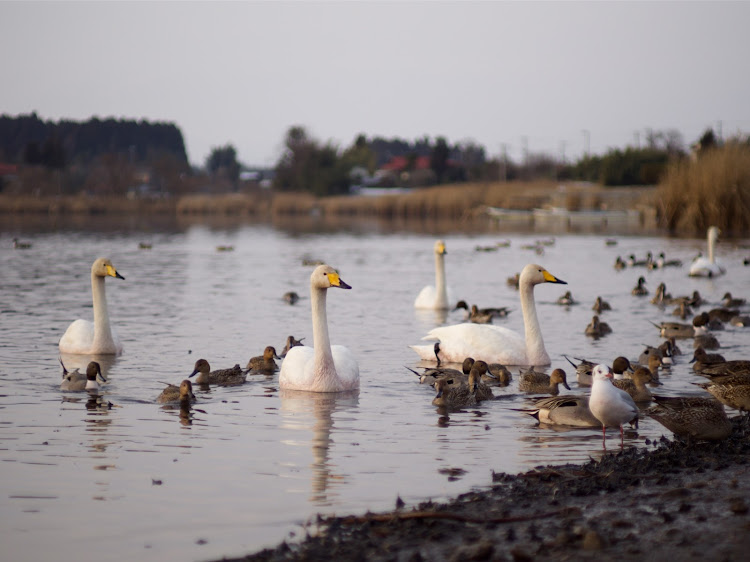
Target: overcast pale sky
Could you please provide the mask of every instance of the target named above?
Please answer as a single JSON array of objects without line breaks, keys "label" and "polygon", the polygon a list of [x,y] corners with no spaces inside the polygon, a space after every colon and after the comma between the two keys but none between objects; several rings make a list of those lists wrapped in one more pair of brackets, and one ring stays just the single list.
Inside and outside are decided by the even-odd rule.
[{"label": "overcast pale sky", "polygon": [[721,128],[724,135],[750,131],[750,2],[384,2],[1,2],[0,7],[0,113],[15,115],[36,111],[40,118],[85,120],[93,116],[174,122],[183,132],[190,162],[202,165],[213,147],[234,144],[241,162],[270,167],[278,159],[288,127],[302,124],[314,138],[348,147],[359,134],[406,139],[443,136],[451,143],[471,139],[496,156],[505,144],[510,156],[519,160],[525,143],[529,150],[574,158],[582,154],[587,134],[594,154],[644,140],[646,129],[678,129],[689,144],[708,127]]}]

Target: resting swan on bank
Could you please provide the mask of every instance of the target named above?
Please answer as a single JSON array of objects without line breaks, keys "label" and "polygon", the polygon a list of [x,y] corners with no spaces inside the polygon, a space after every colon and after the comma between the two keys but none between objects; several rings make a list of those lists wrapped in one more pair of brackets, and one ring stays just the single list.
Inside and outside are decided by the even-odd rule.
[{"label": "resting swan on bank", "polygon": [[443,240],[437,240],[434,245],[435,263],[435,286],[428,285],[423,288],[417,297],[414,303],[414,307],[418,309],[443,310],[449,309],[449,302],[455,302],[449,296],[446,283],[445,266],[445,259],[444,257],[447,252],[445,244]]},{"label": "resting swan on bank", "polygon": [[76,354],[103,354],[120,355],[123,350],[122,344],[110,324],[105,291],[105,277],[109,276],[125,280],[116,270],[108,258],[98,258],[93,264],[91,270],[91,278],[93,301],[93,322],[81,319],[75,320],[68,328],[59,342],[59,349],[61,353]]},{"label": "resting swan on bank", "polygon": [[359,371],[358,364],[350,350],[343,346],[330,344],[326,310],[326,297],[328,288],[352,288],[342,280],[334,269],[327,265],[320,265],[313,271],[310,281],[312,309],[313,339],[313,347],[305,346],[296,346],[291,348],[282,362],[278,385],[283,389],[317,392],[338,392],[359,389]]},{"label": "resting swan on bank", "polygon": [[[492,325],[467,323],[437,328],[430,331],[424,340],[439,340],[442,357],[446,362],[461,362],[467,356],[490,363],[500,363],[506,365],[540,366],[550,364],[550,360],[545,348],[537,315],[533,291],[535,285],[548,282],[562,284],[568,284],[554,276],[541,266],[529,263],[522,271],[519,280],[519,290],[526,337],[506,328]],[[423,360],[431,361],[434,357],[434,345],[411,346]]]}]

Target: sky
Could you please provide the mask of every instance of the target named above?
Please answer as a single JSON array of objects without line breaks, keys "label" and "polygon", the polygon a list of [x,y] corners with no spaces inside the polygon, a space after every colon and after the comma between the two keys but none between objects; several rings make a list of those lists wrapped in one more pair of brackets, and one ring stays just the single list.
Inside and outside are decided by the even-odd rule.
[{"label": "sky", "polygon": [[750,133],[750,31],[750,2],[407,2],[382,0],[377,2],[137,2],[0,2],[0,113],[12,116],[34,112],[43,120],[109,118],[174,122],[182,131],[190,163],[202,166],[213,148],[233,145],[242,164],[273,167],[281,154],[289,127],[302,125],[313,139],[347,148],[359,134],[409,140],[442,136],[450,143],[470,141],[484,146],[489,157],[506,153],[519,162],[525,150],[575,161],[587,148],[594,154],[644,143],[647,130],[677,129],[689,145],[709,127],[726,136]]}]

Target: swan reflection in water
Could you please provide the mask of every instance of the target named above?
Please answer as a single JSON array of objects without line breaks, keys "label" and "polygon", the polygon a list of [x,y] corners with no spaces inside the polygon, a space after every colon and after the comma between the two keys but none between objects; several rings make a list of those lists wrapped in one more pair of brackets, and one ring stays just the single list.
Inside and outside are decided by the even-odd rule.
[{"label": "swan reflection in water", "polygon": [[[333,414],[358,407],[359,401],[359,390],[334,393],[321,393],[281,389],[279,395],[281,402],[280,411],[283,418],[282,427],[286,429],[312,429],[312,437],[310,441],[312,453],[311,495],[309,500],[316,505],[330,505],[329,486],[332,482],[346,483],[347,476],[335,473],[336,466],[330,461],[331,446],[333,442],[332,435],[335,431]],[[285,443],[297,446],[302,440]],[[310,413],[313,418],[312,428],[308,423]]]},{"label": "swan reflection in water", "polygon": [[78,369],[80,373],[85,375],[88,364],[93,361],[99,363],[101,372],[105,379],[109,379],[109,371],[117,362],[119,356],[102,354],[78,354],[60,353],[59,358],[61,363],[69,373]]}]

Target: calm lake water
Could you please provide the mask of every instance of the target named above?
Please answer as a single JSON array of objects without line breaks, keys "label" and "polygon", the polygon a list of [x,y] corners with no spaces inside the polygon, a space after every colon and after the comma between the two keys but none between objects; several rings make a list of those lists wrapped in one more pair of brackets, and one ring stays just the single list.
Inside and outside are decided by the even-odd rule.
[{"label": "calm lake water", "polygon": [[[555,430],[538,426],[533,418],[516,410],[527,404],[516,383],[495,392],[504,398],[441,419],[431,403],[433,392],[405,368],[420,365],[409,348],[438,323],[459,323],[463,310],[444,317],[414,311],[413,302],[422,286],[434,283],[433,234],[361,232],[294,232],[263,226],[156,228],[125,226],[76,227],[61,223],[53,230],[0,230],[0,539],[6,560],[76,559],[85,560],[201,560],[250,552],[305,533],[301,525],[319,513],[359,513],[392,508],[399,496],[410,505],[425,499],[441,499],[490,484],[492,471],[517,472],[548,463],[583,462],[602,455],[600,429]],[[505,281],[529,262],[540,263],[569,285],[538,285],[535,292],[546,346],[554,366],[566,369],[573,392],[582,392],[563,354],[608,362],[620,354],[636,359],[645,345],[661,343],[651,323],[674,319],[669,312],[629,293],[641,274],[652,293],[662,280],[674,296],[698,291],[716,305],[726,291],[748,298],[750,269],[741,264],[750,251],[725,241],[717,251],[729,274],[713,281],[687,277],[687,264],[706,241],[618,235],[616,246],[606,245],[604,235],[557,235],[541,256],[522,247],[548,235],[505,232],[501,234],[446,234],[448,282],[456,295],[480,306],[509,306],[512,314],[496,323],[522,331],[519,295]],[[280,351],[288,334],[312,343],[308,288],[311,268],[302,264],[305,258],[324,260],[337,268],[352,290],[329,292],[328,313],[332,341],[348,346],[358,358],[362,380],[360,393],[350,396],[284,394],[278,390],[277,377],[251,377],[244,386],[195,391],[199,401],[188,413],[153,403],[166,381],[177,384],[189,375],[197,358],[206,358],[214,369],[242,365],[270,344]],[[99,256],[108,256],[126,280],[106,280],[111,319],[126,347],[122,356],[101,362],[108,381],[101,400],[59,390],[58,340],[73,319],[91,318],[90,265]],[[644,257],[648,250],[685,261],[683,268],[613,270],[616,255]],[[685,356],[663,380],[663,395],[699,394]],[[597,294],[610,301],[614,310],[603,315],[615,333],[597,341],[583,336]],[[749,329],[730,328],[718,334],[727,358],[750,357]],[[645,417],[638,432],[627,432],[625,446],[638,446],[669,432]],[[565,308],[553,303],[568,288],[582,304]],[[19,234],[34,245],[30,250],[13,250],[11,239]],[[509,238],[511,246],[489,253],[475,250]],[[303,297],[295,306],[286,305],[281,296],[292,289]],[[68,358],[68,368],[87,364],[89,357]],[[610,430],[608,444],[616,451],[620,435]],[[217,252],[218,245],[233,245],[233,252]],[[692,352],[692,342],[680,342],[683,352]],[[152,250],[139,250],[139,241],[152,243]]]}]

